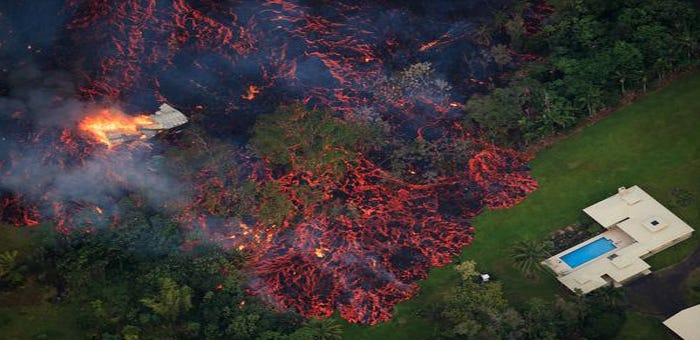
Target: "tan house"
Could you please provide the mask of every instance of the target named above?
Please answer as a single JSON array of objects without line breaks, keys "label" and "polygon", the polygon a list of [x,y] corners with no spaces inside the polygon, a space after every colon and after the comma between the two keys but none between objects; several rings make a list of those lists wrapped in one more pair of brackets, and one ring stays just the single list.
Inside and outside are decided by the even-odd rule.
[{"label": "tan house", "polygon": [[608,230],[580,244],[566,250],[544,261],[543,264],[553,270],[558,280],[574,292],[579,291],[584,294],[604,286],[611,285],[618,287],[631,280],[651,273],[650,266],[643,259],[659,252],[692,236],[693,229],[638,186],[618,188],[618,193],[582,210]]},{"label": "tan house", "polygon": [[663,324],[673,331],[681,338],[685,340],[700,340],[700,305],[696,305],[696,306],[685,309],[679,312],[663,322]]}]

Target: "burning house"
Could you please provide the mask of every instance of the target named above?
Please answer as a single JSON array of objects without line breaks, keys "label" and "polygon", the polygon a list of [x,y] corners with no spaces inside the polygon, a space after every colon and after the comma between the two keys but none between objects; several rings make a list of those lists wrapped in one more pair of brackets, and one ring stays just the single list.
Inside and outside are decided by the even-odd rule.
[{"label": "burning house", "polygon": [[153,137],[160,132],[170,130],[187,123],[188,121],[187,117],[181,112],[167,104],[162,104],[154,114],[146,117],[147,121],[142,125],[138,126],[137,130],[140,134],[134,134],[119,130],[107,133],[110,144],[118,144],[131,141],[138,139],[148,139]]},{"label": "burning house", "polygon": [[183,125],[189,121],[184,114],[167,104],[162,104],[157,112],[149,116],[143,115],[131,117],[118,112],[107,110],[102,111],[100,115],[92,116],[88,117],[81,122],[80,127],[83,130],[88,132],[105,144],[109,146],[137,140],[143,140],[151,138],[160,132],[169,130]]}]

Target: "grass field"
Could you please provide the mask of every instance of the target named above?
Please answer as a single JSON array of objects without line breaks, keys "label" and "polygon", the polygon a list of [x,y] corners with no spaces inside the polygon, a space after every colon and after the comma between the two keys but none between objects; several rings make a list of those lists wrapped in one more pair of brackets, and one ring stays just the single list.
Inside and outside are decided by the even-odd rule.
[{"label": "grass field", "polygon": [[[696,229],[700,224],[700,123],[700,74],[684,77],[620,110],[597,123],[537,154],[532,163],[532,173],[541,186],[522,203],[510,209],[486,212],[475,219],[476,235],[474,243],[466,248],[460,258],[475,260],[481,271],[491,273],[504,282],[506,294],[510,301],[517,303],[532,297],[552,298],[554,294],[571,295],[548,274],[543,274],[538,282],[532,282],[513,269],[507,254],[509,245],[521,239],[541,239],[552,231],[575,222],[582,216],[581,209],[615,193],[618,187],[639,185]],[[397,306],[395,317],[391,322],[371,327],[345,324],[345,337],[349,339],[392,339],[429,338],[433,331],[432,327],[414,314],[417,309],[428,302],[438,301],[455,281],[456,273],[449,266],[432,270],[428,279],[420,283],[422,290],[418,296]],[[649,259],[653,270],[677,263],[687,256],[697,247],[700,233],[696,233],[692,238]],[[635,313],[629,313],[628,321],[623,330],[623,335],[632,331],[636,325],[643,325],[658,334],[670,335],[648,325],[648,318]],[[675,203],[671,190],[677,187],[690,191],[696,199],[689,205],[682,207]]]},{"label": "grass field", "polygon": [[667,339],[671,340],[676,339],[672,334],[661,322],[661,320],[650,317],[634,312],[627,312],[627,321],[618,334],[617,339],[624,340],[647,340],[652,339],[656,340]]}]

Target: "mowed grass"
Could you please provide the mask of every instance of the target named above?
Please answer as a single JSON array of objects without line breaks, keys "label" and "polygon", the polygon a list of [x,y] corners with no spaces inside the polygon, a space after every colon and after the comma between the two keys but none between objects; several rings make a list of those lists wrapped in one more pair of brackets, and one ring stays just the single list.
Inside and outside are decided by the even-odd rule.
[{"label": "mowed grass", "polygon": [[[550,299],[556,294],[570,294],[549,274],[543,273],[535,283],[513,269],[508,254],[509,246],[520,239],[543,239],[552,231],[574,223],[582,217],[582,209],[615,193],[618,187],[639,185],[696,229],[700,224],[700,74],[694,74],[677,80],[667,87],[656,91],[621,109],[597,123],[537,154],[532,162],[532,173],[541,187],[520,204],[510,209],[491,211],[481,214],[474,222],[476,233],[475,242],[466,248],[459,259],[476,261],[481,271],[490,273],[502,281],[509,300],[516,304],[533,297]],[[433,269],[428,279],[420,282],[421,292],[414,298],[397,306],[395,316],[391,322],[369,327],[344,323],[346,339],[391,339],[430,338],[436,330],[416,313],[421,307],[444,297],[455,282],[456,274],[450,266]],[[690,254],[698,245],[699,232],[692,238],[649,259],[653,270],[677,263]],[[682,207],[675,203],[671,190],[678,187],[693,193],[695,199],[690,205]],[[627,322],[646,322],[642,316],[635,315]]]},{"label": "mowed grass", "polygon": [[634,312],[628,311],[626,316],[627,320],[617,336],[616,339],[623,340],[661,340],[666,339],[670,340],[677,339],[674,335],[672,331],[662,324],[663,319],[659,319]]}]

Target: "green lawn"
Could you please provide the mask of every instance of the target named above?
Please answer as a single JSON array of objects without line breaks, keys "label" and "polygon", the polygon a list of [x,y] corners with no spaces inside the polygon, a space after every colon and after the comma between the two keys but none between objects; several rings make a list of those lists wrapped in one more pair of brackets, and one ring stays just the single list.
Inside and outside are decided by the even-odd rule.
[{"label": "green lawn", "polygon": [[673,334],[673,332],[663,325],[662,320],[647,316],[634,312],[628,312],[626,322],[617,336],[616,339],[621,340],[647,340],[651,339],[656,340],[662,340],[666,339],[670,340],[677,339]]},{"label": "green lawn", "polygon": [[[548,274],[543,274],[539,282],[531,282],[512,269],[507,254],[509,245],[521,239],[541,239],[552,231],[575,222],[582,216],[581,209],[615,193],[619,186],[639,185],[692,226],[700,227],[700,125],[700,74],[685,77],[619,110],[607,118],[537,154],[532,163],[533,174],[541,187],[519,205],[510,209],[486,212],[475,219],[476,235],[474,243],[466,248],[460,258],[475,260],[482,271],[495,274],[504,284],[507,297],[514,303],[533,297],[551,298],[555,294],[570,294]],[[439,298],[453,284],[456,273],[449,267],[433,269],[429,278],[420,283],[422,290],[418,296],[397,306],[394,320],[377,326],[365,327],[345,323],[347,339],[388,339],[429,338],[433,329],[413,313],[422,305]],[[649,259],[654,270],[679,262],[698,245],[698,232],[692,238]],[[670,191],[677,186],[691,192],[696,199],[684,208],[676,205]],[[629,318],[627,328],[636,323],[645,323],[639,315]]]}]

